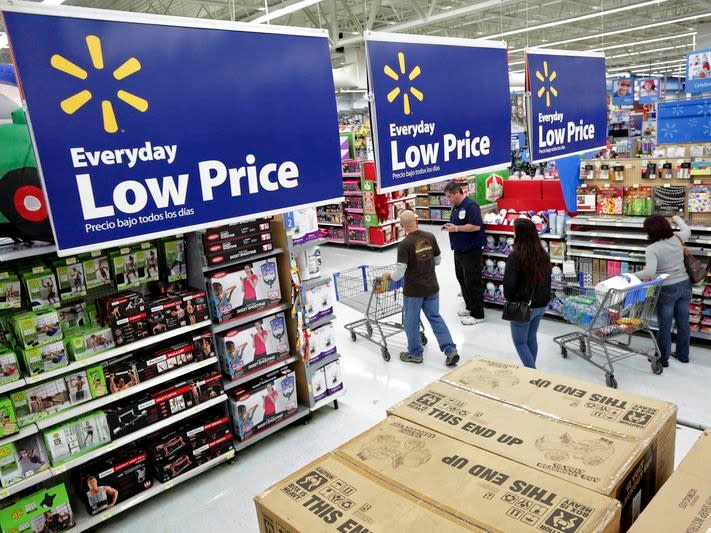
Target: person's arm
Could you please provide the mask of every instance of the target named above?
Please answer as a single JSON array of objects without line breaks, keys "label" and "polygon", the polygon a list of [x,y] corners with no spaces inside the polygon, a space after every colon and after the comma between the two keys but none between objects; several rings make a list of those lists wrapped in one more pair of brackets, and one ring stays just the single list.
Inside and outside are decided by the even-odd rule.
[{"label": "person's arm", "polygon": [[691,230],[686,224],[680,216],[676,215],[671,219],[678,225],[679,232],[675,234],[681,238],[684,243],[690,238],[691,234]]},{"label": "person's arm", "polygon": [[408,262],[408,251],[404,245],[403,247],[404,242],[398,245],[397,252],[397,262],[394,271],[390,274],[390,278],[394,281],[398,281],[404,277],[407,268]]},{"label": "person's arm", "polygon": [[111,502],[108,506],[109,508],[114,507],[116,503],[119,495],[117,490],[116,490],[109,486],[105,486],[105,491],[110,498],[111,498]]},{"label": "person's arm", "polygon": [[648,246],[645,252],[645,256],[646,260],[645,268],[641,271],[635,272],[634,275],[641,279],[654,278],[656,277],[657,271],[658,259],[656,253],[652,248],[652,246]]},{"label": "person's arm", "polygon": [[435,266],[439,266],[441,263],[442,258],[440,249],[437,241],[435,237],[432,240],[433,245],[433,249],[434,261]]},{"label": "person's arm", "polygon": [[517,287],[517,276],[518,274],[517,269],[518,267],[516,257],[513,253],[507,259],[503,282],[504,292],[504,296],[507,301],[511,302]]}]

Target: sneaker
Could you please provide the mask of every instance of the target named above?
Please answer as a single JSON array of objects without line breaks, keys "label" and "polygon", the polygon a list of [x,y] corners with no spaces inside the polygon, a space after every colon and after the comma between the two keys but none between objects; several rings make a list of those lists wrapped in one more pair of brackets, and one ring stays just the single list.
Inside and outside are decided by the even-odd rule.
[{"label": "sneaker", "polygon": [[668,360],[660,360],[660,362],[663,368],[667,368],[669,367],[669,363]]},{"label": "sneaker", "polygon": [[471,316],[471,312],[468,310],[464,309],[457,312],[457,316],[462,317],[466,317]]},{"label": "sneaker", "polygon": [[460,359],[460,358],[457,352],[456,351],[446,356],[446,360],[445,362],[446,366],[451,367],[456,365]]},{"label": "sneaker", "polygon": [[672,354],[671,352],[671,357],[675,358],[678,361],[682,363],[689,363],[689,359],[680,359],[674,351]]},{"label": "sneaker", "polygon": [[485,322],[485,319],[479,319],[469,316],[468,317],[462,318],[461,323],[464,325],[477,325]]},{"label": "sneaker", "polygon": [[414,356],[408,352],[401,352],[400,355],[400,360],[404,362],[417,363],[421,363],[424,361],[423,360],[422,356],[418,357]]}]

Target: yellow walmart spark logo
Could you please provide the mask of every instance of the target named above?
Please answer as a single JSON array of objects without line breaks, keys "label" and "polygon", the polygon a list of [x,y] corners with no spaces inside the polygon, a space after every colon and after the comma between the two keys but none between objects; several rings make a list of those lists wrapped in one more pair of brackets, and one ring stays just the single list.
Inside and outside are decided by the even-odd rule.
[{"label": "yellow walmart spark logo", "polygon": [[[401,76],[406,75],[406,70],[405,57],[403,52],[398,52],[398,63],[400,74],[388,65],[384,66],[384,73],[395,81],[399,81]],[[411,114],[410,100],[408,92],[402,93],[403,109],[405,115]],[[400,87],[394,87],[387,95],[387,100],[392,104],[402,92]],[[422,102],[424,98],[424,94],[412,85],[408,90],[418,101]],[[421,74],[421,70],[419,66],[415,66],[407,76],[408,81],[413,81]]]},{"label": "yellow walmart spark logo", "polygon": [[[89,75],[87,71],[59,54],[55,54],[49,59],[52,67],[66,74],[85,81]],[[60,104],[61,109],[68,115],[73,115],[93,98],[92,93],[86,89],[64,99]],[[90,34],[85,39],[93,67],[97,70],[103,70],[105,66],[100,38]],[[118,125],[112,102],[108,100],[102,100],[101,107],[104,130],[108,133],[117,133]],[[132,75],[141,70],[141,65],[138,59],[131,57],[113,71],[114,79],[120,81]],[[116,96],[122,101],[140,112],[145,112],[148,108],[148,101],[125,90],[118,90]]]},{"label": "yellow walmart spark logo", "polygon": [[538,98],[542,98],[545,93],[546,101],[546,107],[550,107],[551,103],[551,93],[554,97],[558,97],[558,92],[552,83],[557,77],[557,72],[553,71],[549,73],[549,69],[547,61],[543,61],[543,74],[537,70],[536,73],[536,77],[544,84],[539,89],[537,93]]}]

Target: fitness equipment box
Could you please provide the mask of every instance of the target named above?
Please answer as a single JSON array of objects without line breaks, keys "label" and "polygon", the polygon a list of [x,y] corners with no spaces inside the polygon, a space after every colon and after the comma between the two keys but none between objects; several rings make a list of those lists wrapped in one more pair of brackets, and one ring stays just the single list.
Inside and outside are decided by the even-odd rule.
[{"label": "fitness equipment box", "polygon": [[191,341],[193,346],[193,352],[195,360],[198,361],[203,360],[216,355],[216,350],[214,345],[213,338],[211,331],[208,330],[192,335]]},{"label": "fitness equipment box", "polygon": [[711,498],[711,434],[708,429],[698,440],[678,467],[630,529],[628,533],[647,533],[657,531],[704,532],[711,530],[711,514],[709,510]]},{"label": "fitness equipment box", "polygon": [[174,296],[169,295],[147,303],[148,323],[149,330],[152,335],[156,335],[169,330],[173,330],[187,325],[188,323],[182,300]]},{"label": "fitness equipment box", "polygon": [[19,380],[21,376],[19,371],[17,357],[14,351],[4,346],[0,346],[0,385],[4,385]]},{"label": "fitness equipment box", "polygon": [[33,310],[38,307],[51,306],[58,306],[60,302],[55,274],[50,270],[43,266],[37,266],[20,273],[30,305]]},{"label": "fitness equipment box", "polygon": [[65,331],[64,345],[71,359],[77,361],[87,358],[104,351],[114,348],[115,344],[110,328],[101,326],[87,326]]},{"label": "fitness equipment box", "polygon": [[187,423],[180,426],[176,429],[169,429],[153,439],[149,447],[151,459],[155,461],[165,460],[184,450],[190,450],[195,449],[213,441],[217,438],[226,435],[231,435],[231,424],[228,416],[220,415],[216,416],[210,416],[204,421],[194,418]]},{"label": "fitness equipment box", "polygon": [[314,402],[317,402],[324,398],[328,395],[328,390],[326,384],[326,376],[324,368],[319,368],[312,373],[311,383],[312,393],[314,398]]},{"label": "fitness equipment box", "polygon": [[75,302],[65,305],[57,310],[61,329],[66,334],[67,331],[77,328],[86,327],[92,324],[91,316],[86,303],[84,302]]},{"label": "fitness equipment box", "polygon": [[295,246],[302,245],[310,241],[319,239],[320,234],[316,209],[312,207],[308,208],[297,209],[284,214],[284,222],[285,228],[292,236],[292,241]]},{"label": "fitness equipment box", "polygon": [[67,258],[58,258],[52,262],[52,266],[55,272],[58,284],[59,294],[62,301],[68,301],[84,297],[87,292],[83,263],[78,260],[76,256]]},{"label": "fitness equipment box", "polygon": [[340,360],[335,360],[324,367],[326,382],[326,386],[329,396],[343,389],[343,385],[340,364]]},{"label": "fitness equipment box", "polygon": [[599,493],[622,501],[622,530],[627,529],[656,492],[655,449],[648,440],[641,441],[613,435],[534,413],[440,382],[434,382],[388,410],[389,414],[426,427],[470,445],[475,446]]},{"label": "fitness equipment box", "polygon": [[192,288],[188,288],[181,290],[170,293],[175,297],[179,298],[182,302],[182,306],[187,320],[186,325],[194,325],[205,320],[209,320],[210,314],[208,300],[206,291]]},{"label": "fitness equipment box", "polygon": [[101,365],[104,377],[110,394],[114,394],[121,391],[128,389],[136,385],[139,381],[136,359],[132,353],[128,355],[102,362]]},{"label": "fitness equipment box", "polygon": [[97,250],[80,256],[80,260],[83,266],[86,286],[87,290],[95,288],[104,285],[112,283],[108,256],[103,252]]},{"label": "fitness equipment box", "polygon": [[75,524],[69,497],[64,482],[50,487],[44,487],[20,499],[15,500],[9,505],[0,510],[0,529],[5,532],[40,533],[65,531]]},{"label": "fitness equipment box", "polygon": [[232,251],[244,248],[254,247],[262,243],[270,243],[272,239],[269,231],[264,232],[242,236],[242,235],[228,239],[214,242],[204,246],[204,253],[208,256],[212,256],[232,253]]},{"label": "fitness equipment box", "polygon": [[153,281],[159,280],[158,249],[150,242],[145,242],[132,247],[125,247],[110,253],[110,262],[114,279],[118,290],[124,289]]},{"label": "fitness equipment box", "polygon": [[149,488],[153,485],[148,466],[148,454],[145,450],[134,447],[129,447],[100,458],[81,467],[76,478],[76,487],[83,500],[89,514],[94,515],[130,498]]},{"label": "fitness equipment box", "polygon": [[218,266],[230,262],[241,260],[246,260],[250,257],[272,251],[274,249],[274,245],[270,242],[261,242],[237,249],[233,249],[216,255],[203,256],[203,266]]},{"label": "fitness equipment box", "polygon": [[230,406],[235,426],[235,435],[240,441],[244,440],[266,428],[292,415],[298,408],[295,385],[295,372],[287,368],[282,368],[273,371],[236,390],[230,397]]},{"label": "fitness equipment box", "polygon": [[71,405],[69,394],[63,376],[21,390],[10,393],[10,397],[17,421],[20,427],[24,427],[49,416]]},{"label": "fitness equipment box", "polygon": [[133,343],[150,336],[150,332],[148,322],[148,313],[144,310],[130,316],[116,320],[112,320],[110,324],[115,344],[118,346]]},{"label": "fitness equipment box", "polygon": [[480,529],[406,492],[386,483],[378,477],[369,474],[342,458],[330,453],[321,457],[273,486],[255,498],[260,533],[271,533],[279,531],[338,533],[373,532],[406,532],[461,533],[474,531],[484,533]]},{"label": "fitness equipment box", "polygon": [[330,280],[327,282],[310,288],[305,291],[306,306],[305,311],[305,319],[307,323],[312,323],[332,314],[334,304],[333,293]]},{"label": "fitness equipment box", "polygon": [[642,443],[647,442],[651,451],[651,458],[657,458],[647,467],[655,472],[656,480],[655,487],[657,491],[672,473],[674,465],[674,458],[677,408],[674,404],[554,374],[548,373],[494,360],[477,357],[442,377],[441,381],[460,388],[552,418],[556,418],[568,423]]},{"label": "fitness equipment box", "polygon": [[137,341],[149,336],[146,306],[143,296],[134,291],[124,291],[101,300],[99,307],[103,323],[112,329],[115,344],[119,346]]},{"label": "fitness equipment box", "polygon": [[13,272],[0,272],[0,310],[20,308],[22,304],[21,301],[21,283],[18,277]]},{"label": "fitness equipment box", "polygon": [[30,376],[36,375],[69,365],[65,350],[64,342],[61,339],[51,343],[29,348],[20,348],[18,351],[24,364],[25,368]]},{"label": "fitness equipment box", "polygon": [[310,354],[308,359],[309,363],[313,363],[330,355],[336,353],[337,349],[335,339],[335,327],[332,321],[320,327],[312,330],[309,345]]},{"label": "fitness equipment box", "polygon": [[223,226],[207,230],[202,235],[202,239],[205,249],[213,243],[231,239],[237,237],[271,230],[268,218],[260,218],[255,220],[246,222]]},{"label": "fitness equipment box", "polygon": [[164,482],[168,481],[196,467],[220,456],[228,452],[233,449],[233,439],[231,433],[218,436],[212,441],[192,450],[185,450],[184,452],[176,454],[165,460],[154,463],[155,474],[159,481]]},{"label": "fitness equipment box", "polygon": [[289,354],[289,345],[284,314],[279,313],[246,325],[229,330],[216,336],[216,340],[220,357],[223,373],[233,379],[273,363],[278,360],[287,358]]},{"label": "fitness equipment box", "polygon": [[12,315],[11,319],[16,340],[20,345],[30,348],[57,341],[62,339],[62,332],[60,324],[59,316],[56,309],[52,307],[45,307],[43,308],[38,308],[33,311]]},{"label": "fitness equipment box", "polygon": [[276,260],[270,259],[245,263],[228,270],[211,273],[207,280],[210,301],[213,315],[218,322],[225,321],[242,314],[250,313],[267,308],[278,306],[281,302],[281,294]]},{"label": "fitness equipment box", "polygon": [[192,342],[181,342],[158,350],[146,360],[140,359],[136,361],[136,367],[139,383],[153,378],[177,368],[193,362],[194,358],[193,346]]},{"label": "fitness equipment box", "polygon": [[17,418],[13,403],[9,398],[4,396],[0,398],[0,438],[19,432],[19,422]]},{"label": "fitness equipment box", "polygon": [[433,505],[491,533],[530,532],[536,531],[589,533],[615,533],[619,531],[620,505],[617,501],[504,458],[396,417],[390,417],[338,448],[335,453],[386,482],[405,490]]},{"label": "fitness equipment box", "polygon": [[19,440],[0,446],[0,484],[4,487],[10,486],[26,479],[41,471],[46,470],[50,466],[48,457],[41,438],[39,434],[34,434]]},{"label": "fitness equipment box", "polygon": [[95,366],[70,374],[63,376],[69,394],[71,405],[85,402],[107,394],[105,379],[101,365],[95,365]]},{"label": "fitness equipment box", "polygon": [[161,267],[163,274],[163,279],[169,283],[181,280],[187,279],[187,270],[185,254],[186,243],[181,233],[173,238],[166,238],[159,241],[158,245],[160,253]]},{"label": "fitness equipment box", "polygon": [[57,426],[44,430],[43,435],[47,451],[54,467],[66,461],[89,452],[111,441],[107,417],[103,411],[99,410],[90,413]]}]

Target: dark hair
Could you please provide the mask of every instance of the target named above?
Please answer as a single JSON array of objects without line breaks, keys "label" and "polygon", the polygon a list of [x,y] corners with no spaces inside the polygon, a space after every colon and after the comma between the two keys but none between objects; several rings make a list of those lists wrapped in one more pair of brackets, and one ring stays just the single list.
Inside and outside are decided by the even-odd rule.
[{"label": "dark hair", "polygon": [[450,194],[463,193],[463,191],[462,184],[454,181],[449,181],[444,188],[444,192]]},{"label": "dark hair", "polygon": [[517,254],[518,263],[523,267],[519,269],[520,274],[524,282],[527,287],[534,287],[544,284],[547,276],[550,275],[551,269],[550,256],[545,250],[542,245],[536,228],[533,222],[526,218],[517,218],[514,223],[514,227],[515,239],[513,247],[513,253]]},{"label": "dark hair", "polygon": [[670,238],[674,235],[672,228],[667,219],[660,215],[651,215],[645,219],[643,227],[647,234],[649,239],[652,243]]}]

